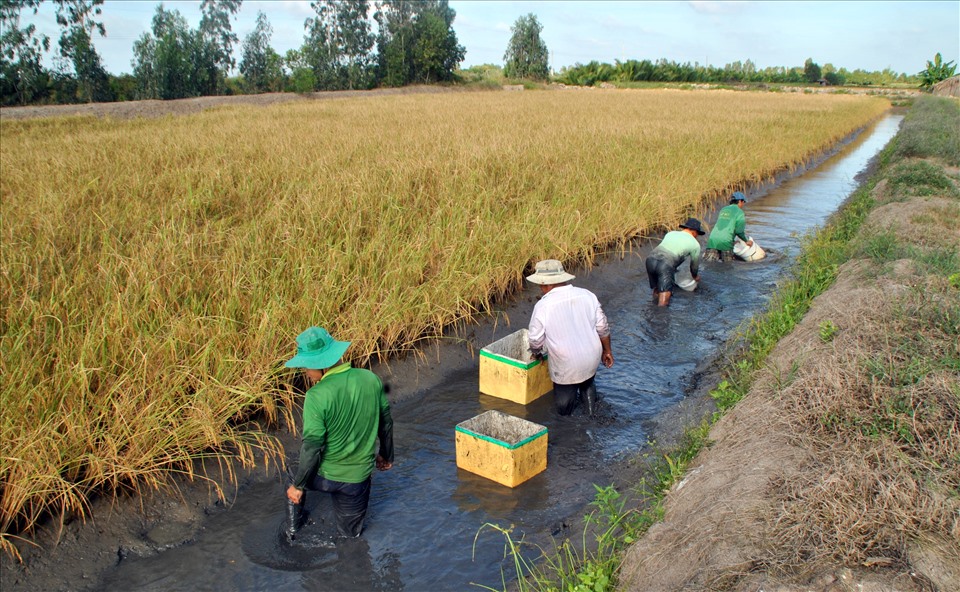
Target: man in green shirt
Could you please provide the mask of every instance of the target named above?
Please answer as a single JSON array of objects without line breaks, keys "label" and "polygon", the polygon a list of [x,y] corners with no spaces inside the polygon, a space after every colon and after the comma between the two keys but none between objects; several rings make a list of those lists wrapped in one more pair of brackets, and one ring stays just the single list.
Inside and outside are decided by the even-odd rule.
[{"label": "man in green shirt", "polygon": [[668,306],[673,289],[675,273],[686,258],[690,259],[690,271],[694,281],[699,281],[698,268],[699,270],[700,245],[696,237],[705,234],[701,227],[700,221],[694,218],[690,218],[685,222],[679,225],[680,230],[668,232],[660,243],[651,253],[645,262],[650,287],[653,291],[653,296],[659,306]]},{"label": "man in green shirt", "polygon": [[733,255],[734,238],[738,237],[750,247],[754,244],[745,234],[745,216],[742,210],[746,200],[745,195],[741,192],[734,192],[728,205],[720,210],[717,221],[712,229],[708,238],[704,260],[725,260]]},{"label": "man in green shirt", "polygon": [[324,328],[311,327],[297,337],[297,355],[286,363],[285,367],[302,368],[311,387],[305,395],[303,414],[303,438],[297,475],[287,490],[287,499],[294,504],[302,504],[305,488],[331,493],[339,534],[348,537],[360,536],[369,501],[372,469],[385,470],[392,468],[393,457],[392,418],[382,382],[376,375],[368,370],[351,367],[350,363],[337,364],[351,342],[336,341]]}]

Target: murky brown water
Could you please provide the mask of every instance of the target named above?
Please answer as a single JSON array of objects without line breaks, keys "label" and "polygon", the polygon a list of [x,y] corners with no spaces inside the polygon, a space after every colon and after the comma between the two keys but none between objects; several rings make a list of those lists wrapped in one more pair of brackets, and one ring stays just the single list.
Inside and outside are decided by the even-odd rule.
[{"label": "murky brown water", "polygon": [[[653,307],[643,265],[649,244],[622,259],[613,257],[589,271],[579,271],[575,284],[596,291],[612,324],[616,366],[598,370],[597,383],[602,402],[598,418],[556,416],[550,395],[525,407],[478,393],[476,366],[448,373],[440,385],[393,404],[397,461],[393,470],[375,475],[371,505],[362,539],[333,541],[330,502],[320,494],[307,494],[312,521],[291,546],[283,537],[285,514],[282,478],[245,487],[232,507],[211,515],[195,542],[148,558],[123,560],[101,581],[101,590],[324,590],[466,590],[474,583],[501,588],[501,567],[512,573],[504,557],[504,539],[487,530],[473,541],[484,522],[516,527],[513,536],[548,545],[550,537],[587,512],[597,485],[611,484],[626,461],[661,436],[665,420],[692,391],[701,372],[738,325],[765,305],[796,251],[802,235],[821,223],[856,189],[855,177],[895,134],[902,117],[890,114],[815,168],[798,177],[751,192],[746,210],[747,230],[769,254],[759,263],[705,263],[702,286],[694,293],[676,293],[668,310]],[[512,490],[456,468],[453,426],[488,409],[497,409],[549,427],[548,470]],[[514,318],[514,326],[496,328],[497,339],[521,327],[526,319]],[[525,299],[536,294],[528,287]]]}]

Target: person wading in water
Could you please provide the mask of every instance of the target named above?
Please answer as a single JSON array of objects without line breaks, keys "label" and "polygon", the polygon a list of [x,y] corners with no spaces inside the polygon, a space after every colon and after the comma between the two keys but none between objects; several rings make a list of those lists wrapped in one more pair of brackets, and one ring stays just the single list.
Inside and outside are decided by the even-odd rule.
[{"label": "person wading in water", "polygon": [[746,201],[745,195],[740,192],[734,192],[731,197],[729,204],[720,210],[717,221],[709,235],[704,256],[704,260],[714,261],[718,260],[723,261],[733,257],[734,241],[735,237],[739,237],[749,247],[753,247],[753,241],[745,235],[745,215],[742,210]]},{"label": "person wading in water", "polygon": [[575,276],[565,272],[559,260],[544,260],[536,264],[535,273],[525,278],[540,287],[542,296],[534,308],[528,330],[530,349],[534,355],[542,356],[545,351],[549,358],[548,368],[553,385],[556,409],[560,415],[570,415],[576,407],[580,397],[586,400],[588,415],[593,415],[598,400],[594,378],[600,362],[609,368],[614,362],[607,319],[596,296],[588,290],[568,285]]},{"label": "person wading in water", "polygon": [[[350,342],[336,341],[324,328],[312,327],[297,336],[297,354],[284,366],[303,369],[311,388],[306,393],[303,411],[303,440],[300,452],[298,471],[286,492],[288,502],[302,508],[305,488],[330,493],[340,536],[357,537],[361,533],[369,501],[372,469],[389,470],[393,464],[393,424],[390,409],[381,380],[372,371],[352,367],[349,362],[339,363]],[[293,533],[299,524],[287,525]]]},{"label": "person wading in water", "polygon": [[645,263],[649,284],[653,292],[654,299],[659,306],[668,306],[674,286],[674,275],[686,257],[690,259],[690,271],[694,281],[700,282],[699,273],[700,245],[696,237],[706,234],[701,227],[700,221],[694,218],[690,218],[685,222],[679,225],[680,230],[668,232],[659,244],[646,259]]}]

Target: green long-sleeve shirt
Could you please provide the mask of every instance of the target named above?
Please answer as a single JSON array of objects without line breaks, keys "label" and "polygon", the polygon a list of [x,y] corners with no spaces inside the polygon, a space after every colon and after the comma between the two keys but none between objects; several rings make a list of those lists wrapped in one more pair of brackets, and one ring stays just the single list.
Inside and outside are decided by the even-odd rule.
[{"label": "green long-sleeve shirt", "polygon": [[745,234],[745,216],[741,208],[736,204],[730,204],[720,210],[717,220],[708,238],[706,248],[722,251],[732,251],[735,235],[745,242],[748,240]]},{"label": "green long-sleeve shirt", "polygon": [[681,230],[667,232],[659,245],[651,253],[650,257],[657,257],[669,262],[674,269],[678,269],[684,259],[689,257],[691,276],[698,276],[700,252],[700,242],[688,232]]},{"label": "green long-sleeve shirt", "polygon": [[[329,480],[350,483],[364,482],[374,470],[376,453],[389,462],[393,461],[392,419],[389,404],[385,396],[382,383],[376,375],[368,370],[351,367],[348,362],[331,369],[306,393],[303,416],[303,437],[297,474],[293,483],[303,490],[316,473]],[[375,446],[379,438],[379,453]]]}]

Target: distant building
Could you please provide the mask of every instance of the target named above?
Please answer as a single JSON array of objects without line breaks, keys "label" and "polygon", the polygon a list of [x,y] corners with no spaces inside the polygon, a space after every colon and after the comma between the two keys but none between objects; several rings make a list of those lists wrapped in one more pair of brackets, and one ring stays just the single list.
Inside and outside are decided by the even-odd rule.
[{"label": "distant building", "polygon": [[960,75],[955,75],[936,84],[932,87],[932,94],[940,96],[960,97]]},{"label": "distant building", "polygon": [[828,86],[830,85],[829,81],[825,78],[821,78],[817,81],[820,86]]}]

